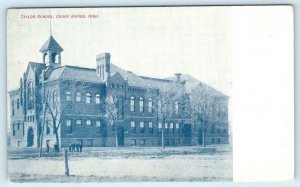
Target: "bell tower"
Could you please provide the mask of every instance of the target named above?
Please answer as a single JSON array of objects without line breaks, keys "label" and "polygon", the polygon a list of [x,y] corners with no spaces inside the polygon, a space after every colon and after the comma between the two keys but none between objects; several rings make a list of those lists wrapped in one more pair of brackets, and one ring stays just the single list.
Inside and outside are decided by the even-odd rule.
[{"label": "bell tower", "polygon": [[61,66],[61,53],[63,50],[63,49],[53,37],[52,34],[51,34],[49,38],[44,44],[41,48],[40,51],[42,54],[43,59],[43,63],[47,65],[49,67],[57,67]]}]

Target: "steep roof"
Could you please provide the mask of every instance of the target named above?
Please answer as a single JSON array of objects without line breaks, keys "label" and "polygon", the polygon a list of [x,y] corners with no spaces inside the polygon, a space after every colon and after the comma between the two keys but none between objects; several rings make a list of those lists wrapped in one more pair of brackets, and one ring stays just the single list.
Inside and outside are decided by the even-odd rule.
[{"label": "steep roof", "polygon": [[184,88],[184,83],[182,82],[178,83],[174,81],[170,80],[155,78],[151,77],[139,76],[134,73],[130,71],[126,71],[119,67],[113,64],[111,64],[111,76],[113,75],[117,72],[124,78],[122,79],[128,80],[129,87],[130,86],[143,87],[150,88],[159,89],[164,92],[172,90],[180,89]]},{"label": "steep roof", "polygon": [[51,35],[48,40],[44,43],[40,50],[40,52],[43,52],[49,49],[61,51],[63,51],[63,49],[58,43],[52,36],[53,35]]},{"label": "steep roof", "polygon": [[[229,97],[214,88],[202,82],[191,76],[187,74],[183,74],[185,75],[181,75],[180,78],[183,81],[185,81],[185,88],[187,92],[187,93],[191,93],[191,92],[196,90],[199,89],[204,89],[211,95],[222,97]],[[176,80],[176,76],[171,77],[167,78],[169,80]]]},{"label": "steep roof", "polygon": [[44,63],[33,62],[29,62],[28,66],[29,65],[33,70],[35,70],[37,75],[40,75],[42,71],[46,66]]},{"label": "steep roof", "polygon": [[101,82],[100,78],[96,75],[96,70],[91,68],[87,68],[74,66],[65,65],[67,66],[57,67],[59,68],[54,68],[48,78],[49,82],[50,80],[65,79],[69,79],[81,81],[96,82]]}]

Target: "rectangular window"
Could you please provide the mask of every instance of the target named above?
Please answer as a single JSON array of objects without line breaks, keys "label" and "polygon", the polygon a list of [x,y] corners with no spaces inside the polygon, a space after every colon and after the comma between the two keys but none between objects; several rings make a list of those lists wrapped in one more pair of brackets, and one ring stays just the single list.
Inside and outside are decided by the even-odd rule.
[{"label": "rectangular window", "polygon": [[168,134],[168,123],[165,123],[165,131],[164,129],[165,134]]},{"label": "rectangular window", "polygon": [[162,123],[158,123],[158,132],[161,132],[162,130]]},{"label": "rectangular window", "polygon": [[170,129],[173,134],[174,132],[174,128],[172,127],[174,127],[172,122],[171,124],[170,122]]},{"label": "rectangular window", "polygon": [[136,140],[135,139],[131,139],[130,143],[131,141],[131,146],[135,146],[136,144]]},{"label": "rectangular window", "polygon": [[140,122],[140,133],[143,134],[145,133],[144,122]]},{"label": "rectangular window", "polygon": [[78,126],[82,126],[82,121],[80,120],[76,120],[76,125]]},{"label": "rectangular window", "polygon": [[91,120],[86,120],[86,124],[87,126],[91,126],[92,124],[91,125]]},{"label": "rectangular window", "polygon": [[145,139],[141,139],[140,141],[140,145],[145,145]]},{"label": "rectangular window", "polygon": [[[66,120],[66,124],[67,130],[68,133],[72,133],[72,127],[71,120]],[[49,130],[50,132],[50,127]],[[49,126],[49,125],[48,124],[48,126]],[[47,128],[47,130],[48,130],[48,129]]]},{"label": "rectangular window", "polygon": [[100,121],[96,121],[96,127],[100,128],[101,126],[101,122]]},{"label": "rectangular window", "polygon": [[179,130],[179,123],[177,123],[175,125],[177,130],[178,128]]},{"label": "rectangular window", "polygon": [[140,112],[144,112],[144,102],[143,98],[140,98],[139,106],[139,110]]},{"label": "rectangular window", "polygon": [[151,122],[149,122],[149,134],[153,134],[153,123]]},{"label": "rectangular window", "polygon": [[130,100],[130,111],[133,112],[134,112],[134,106],[135,108],[134,104],[135,105],[134,97],[131,97]]},{"label": "rectangular window", "polygon": [[133,121],[132,120],[130,126],[131,124],[131,133],[134,134],[136,133],[135,122]]},{"label": "rectangular window", "polygon": [[151,113],[152,113],[152,111],[153,103],[151,97],[149,100],[148,107],[148,112]]}]

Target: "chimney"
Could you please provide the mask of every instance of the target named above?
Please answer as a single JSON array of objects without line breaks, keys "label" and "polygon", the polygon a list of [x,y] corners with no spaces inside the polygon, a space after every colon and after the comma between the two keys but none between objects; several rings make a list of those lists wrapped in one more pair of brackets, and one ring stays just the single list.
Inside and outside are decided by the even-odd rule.
[{"label": "chimney", "polygon": [[180,80],[180,78],[182,74],[181,73],[177,73],[175,74],[176,76],[176,82],[179,82]]}]

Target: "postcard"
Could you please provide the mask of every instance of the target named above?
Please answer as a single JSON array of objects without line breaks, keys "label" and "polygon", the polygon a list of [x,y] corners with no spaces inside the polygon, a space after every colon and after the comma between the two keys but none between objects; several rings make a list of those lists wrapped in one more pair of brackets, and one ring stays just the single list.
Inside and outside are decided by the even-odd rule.
[{"label": "postcard", "polygon": [[[293,179],[293,132],[293,85],[293,9],[289,6],[252,7],[208,6],[174,7],[36,8],[11,9],[7,10],[7,129],[8,179],[12,182],[24,183],[29,182],[55,183],[106,182],[195,182],[218,181],[272,181]],[[272,71],[281,82],[270,83],[270,88],[274,84],[286,90],[287,99],[282,103],[280,97],[277,101],[278,108],[284,110],[274,123],[267,120],[270,112],[277,114],[277,109],[269,99],[274,97],[265,98],[263,104],[270,102],[270,109],[262,114],[258,119],[256,115],[248,119],[253,102],[251,95],[247,99],[240,97],[241,91],[245,90],[243,94],[256,94],[260,85],[254,91],[250,84],[241,84],[244,62],[250,64],[248,60],[255,57],[257,49],[265,50],[264,56],[274,48],[267,47],[277,41],[280,49],[284,47],[282,59],[275,60]],[[261,72],[258,65],[250,80],[256,81]],[[268,168],[275,172],[263,175],[255,170],[266,171]],[[256,40],[252,40],[248,46],[247,41],[255,36]],[[259,102],[255,107],[263,109]],[[272,157],[264,152],[273,153]],[[279,68],[285,64],[286,69]],[[265,147],[266,140],[270,145]],[[252,46],[255,41],[258,45]]]}]

